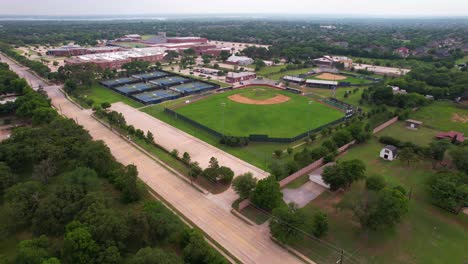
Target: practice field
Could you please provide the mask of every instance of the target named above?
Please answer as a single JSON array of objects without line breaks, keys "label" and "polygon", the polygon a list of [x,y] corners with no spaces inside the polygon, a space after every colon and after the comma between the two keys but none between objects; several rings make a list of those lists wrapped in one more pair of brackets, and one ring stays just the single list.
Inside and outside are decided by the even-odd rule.
[{"label": "practice field", "polygon": [[[256,86],[250,88],[230,91],[210,96],[199,101],[185,105],[175,110],[177,112],[208,127],[226,135],[241,136],[247,136],[251,134],[263,134],[272,137],[293,137],[299,134],[326,124],[343,117],[345,115],[340,111],[306,97],[284,91],[261,86]],[[276,103],[271,103],[276,98],[284,98]],[[269,101],[269,104],[263,104],[262,101]],[[244,98],[245,103],[237,99]],[[287,96],[288,100],[284,100]]]},{"label": "practice field", "polygon": [[335,81],[340,82],[346,82],[352,84],[363,84],[372,83],[372,81],[363,78],[348,76],[340,74],[324,73],[319,73],[319,74],[306,77],[306,79],[325,80]]}]

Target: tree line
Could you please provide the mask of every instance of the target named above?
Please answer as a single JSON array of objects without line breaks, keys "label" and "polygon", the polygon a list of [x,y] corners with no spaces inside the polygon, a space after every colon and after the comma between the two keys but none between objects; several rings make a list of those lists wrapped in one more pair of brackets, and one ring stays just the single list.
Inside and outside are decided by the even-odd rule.
[{"label": "tree line", "polygon": [[143,184],[137,180],[138,172],[134,165],[125,166],[116,161],[109,149],[102,141],[93,141],[88,132],[72,120],[59,116],[44,93],[34,91],[21,79],[10,79],[10,83],[21,83],[22,89],[6,86],[8,90],[22,91],[14,104],[13,111],[8,112],[30,121],[31,125],[14,129],[10,138],[0,143],[0,235],[0,239],[13,243],[12,237],[22,234],[27,234],[26,238],[17,244],[15,254],[0,255],[1,263],[176,263],[226,263],[225,259],[217,252],[209,246],[200,232],[189,228],[173,213],[160,202],[152,200],[148,195]]}]

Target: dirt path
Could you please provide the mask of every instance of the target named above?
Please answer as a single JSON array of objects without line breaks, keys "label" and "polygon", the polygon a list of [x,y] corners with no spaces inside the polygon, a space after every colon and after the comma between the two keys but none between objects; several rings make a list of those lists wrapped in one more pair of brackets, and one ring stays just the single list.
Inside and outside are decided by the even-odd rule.
[{"label": "dirt path", "polygon": [[[91,110],[81,110],[65,98],[63,94],[58,90],[59,86],[50,86],[45,88],[54,105],[64,115],[75,120],[87,130],[95,140],[103,140],[117,160],[125,165],[130,164],[135,164],[139,172],[139,178],[180,212],[241,261],[245,263],[303,263],[287,251],[270,240],[268,230],[257,226],[250,226],[243,222],[213,200],[213,196],[207,196],[199,192],[182,180],[178,178],[167,170],[124,140],[103,126],[91,117]],[[0,54],[2,62],[7,62],[12,70],[16,71],[19,76],[25,77],[31,85],[45,85],[42,81],[22,67],[15,64]]]},{"label": "dirt path", "polygon": [[246,97],[241,94],[235,94],[227,97],[232,101],[245,104],[260,105],[265,105],[278,104],[286,102],[290,100],[290,97],[280,94],[279,94],[274,97],[262,100],[258,100]]}]

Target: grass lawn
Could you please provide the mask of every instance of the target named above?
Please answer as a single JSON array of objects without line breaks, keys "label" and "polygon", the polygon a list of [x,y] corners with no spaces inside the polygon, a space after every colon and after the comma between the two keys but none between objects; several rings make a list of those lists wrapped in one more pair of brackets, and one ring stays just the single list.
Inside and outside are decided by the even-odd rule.
[{"label": "grass lawn", "polygon": [[[457,107],[457,105],[451,102],[445,101],[436,101],[431,104],[420,109],[412,114],[411,114],[410,118],[418,120],[423,122],[423,125],[435,128],[441,131],[446,131],[453,130],[468,134],[468,109],[464,109]],[[464,118],[466,123],[462,123],[459,117]]]},{"label": "grass lawn", "polygon": [[425,127],[421,127],[417,130],[414,130],[406,128],[406,122],[400,121],[388,127],[382,131],[377,134],[377,136],[388,136],[407,142],[411,142],[421,146],[427,146],[433,141],[435,136],[439,131],[429,128]]},{"label": "grass lawn", "polygon": [[267,221],[270,217],[270,215],[265,212],[263,212],[256,208],[251,205],[247,206],[247,207],[240,211],[240,213],[257,224],[259,225],[262,224]]},{"label": "grass lawn", "polygon": [[258,71],[256,72],[258,76],[268,77],[270,75],[278,72],[282,69],[286,68],[287,65],[285,63],[284,65],[280,65],[270,66],[263,67]]},{"label": "grass lawn", "polygon": [[[305,230],[310,230],[312,217],[317,209],[327,212],[329,219],[329,232],[323,240],[345,250],[353,255],[359,263],[461,263],[467,259],[466,249],[468,245],[468,217],[464,215],[454,215],[436,207],[430,204],[426,188],[426,181],[433,173],[430,161],[423,161],[406,166],[398,160],[391,162],[381,160],[378,155],[382,145],[378,143],[375,137],[367,143],[353,147],[347,153],[341,160],[360,159],[366,163],[368,175],[379,174],[385,177],[389,185],[401,185],[408,190],[412,189],[412,197],[410,201],[409,212],[395,228],[376,231],[363,232],[348,210],[338,210],[333,206],[342,199],[346,201],[352,197],[360,194],[364,186],[363,182],[356,183],[344,194],[331,194],[326,192],[303,208],[308,220]],[[293,246],[316,261],[333,262],[339,254],[323,244],[309,238],[304,238]]]},{"label": "grass lawn", "polygon": [[98,84],[94,84],[85,94],[85,95],[93,100],[95,105],[99,105],[104,102],[114,103],[117,102],[122,102],[127,104],[133,107],[141,107],[144,105],[112,90],[104,87]]},{"label": "grass lawn", "polygon": [[148,34],[150,35],[143,35],[141,36],[142,40],[147,40],[152,38],[156,36],[157,35]]},{"label": "grass lawn", "polygon": [[[350,104],[356,106],[360,107],[365,110],[369,110],[369,106],[363,105],[359,105],[359,101],[363,92],[368,87],[359,87],[357,91],[353,92],[356,87],[341,87],[336,90],[335,98],[339,100]],[[310,92],[319,97],[332,97],[333,95],[333,90],[329,89],[315,88],[305,88],[304,91],[306,92]],[[351,95],[350,93],[346,99],[344,96],[347,90],[351,91]]]},{"label": "grass lawn", "polygon": [[456,60],[455,64],[459,64],[466,63],[468,62],[468,56],[466,56],[462,58]]},{"label": "grass lawn", "polygon": [[[221,94],[213,95],[202,100],[180,107],[175,111],[181,114],[217,131],[221,132],[226,131],[226,134],[236,136],[247,136],[251,134],[264,134],[273,137],[293,137],[310,129],[316,128],[343,117],[343,112],[316,102],[309,103],[310,99],[306,97],[283,91],[271,89],[259,86],[247,89],[230,91]],[[250,97],[255,95],[255,89],[265,89],[261,93],[259,98],[263,99],[269,96],[272,97],[278,94],[282,94],[291,98],[289,101],[279,104],[263,105],[257,105],[238,103],[226,98],[231,95],[247,93]],[[224,109],[221,103],[225,103]]]},{"label": "grass lawn", "polygon": [[261,76],[274,80],[280,80],[282,77],[287,76],[292,76],[302,74],[304,74],[313,70],[315,68],[304,68],[300,69],[292,70],[281,72],[279,72],[281,66],[283,66],[285,65],[281,65],[279,66],[270,66],[273,67],[278,67],[278,71],[277,72],[273,72],[262,75],[260,73],[256,73],[260,76]]},{"label": "grass lawn", "polygon": [[[190,124],[164,112],[164,107],[170,106],[187,100],[187,98],[181,98],[176,100],[164,102],[160,104],[143,108],[141,111],[145,112],[183,131],[204,141],[205,142],[231,154],[255,166],[267,171],[269,170],[269,166],[272,161],[278,161],[272,154],[275,150],[279,149],[283,150],[289,147],[298,144],[297,142],[291,144],[271,143],[251,143],[246,147],[230,147],[220,144],[218,138]],[[284,161],[288,158],[287,155],[284,155],[279,161]],[[303,150],[300,146],[297,151]]]},{"label": "grass lawn", "polygon": [[[339,83],[342,82],[348,82],[352,84],[363,84],[372,83],[372,81],[360,78],[352,77],[347,77],[346,79],[340,80],[335,80]],[[323,80],[325,80],[326,79],[319,78],[316,76],[309,76],[305,79]]]}]

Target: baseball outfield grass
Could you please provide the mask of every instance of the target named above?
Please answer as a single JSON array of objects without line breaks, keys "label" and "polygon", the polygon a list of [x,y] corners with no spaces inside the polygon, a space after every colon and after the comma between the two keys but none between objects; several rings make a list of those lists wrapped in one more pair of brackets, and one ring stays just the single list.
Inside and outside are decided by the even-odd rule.
[{"label": "baseball outfield grass", "polygon": [[[185,116],[221,133],[234,136],[247,136],[251,134],[264,134],[273,137],[293,137],[299,134],[326,124],[343,117],[343,113],[340,111],[306,97],[283,91],[261,86],[257,86],[240,90],[230,91],[214,95],[193,103],[185,105],[176,109],[176,112]],[[288,96],[289,100],[285,102],[273,104],[263,105],[239,103],[227,98],[235,94],[239,94],[246,98],[260,101],[274,98],[279,95]]]}]

